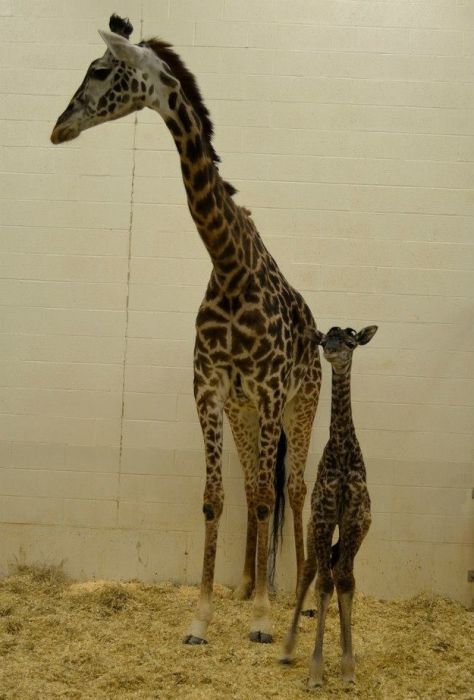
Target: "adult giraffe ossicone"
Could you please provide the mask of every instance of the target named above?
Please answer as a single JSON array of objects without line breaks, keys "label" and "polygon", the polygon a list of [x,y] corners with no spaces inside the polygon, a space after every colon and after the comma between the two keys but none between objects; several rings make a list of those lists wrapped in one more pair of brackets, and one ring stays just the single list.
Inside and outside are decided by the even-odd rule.
[{"label": "adult giraffe ossicone", "polygon": [[197,316],[194,362],[194,393],[205,444],[206,476],[203,510],[205,517],[205,547],[201,591],[196,614],[184,642],[193,644],[204,643],[212,609],[211,603],[218,525],[224,499],[221,468],[223,411],[227,413],[244,472],[248,508],[247,541],[244,571],[238,594],[243,598],[255,592],[250,638],[258,642],[272,641],[267,584],[268,523],[275,503],[274,472],[282,424],[287,438],[288,494],[293,513],[298,580],[304,564],[302,511],[306,490],[304,472],[312,425],[318,401],[321,373],[318,346],[310,339],[317,326],[302,296],[289,285],[264,245],[247,210],[236,205],[231,196],[236,191],[221,179],[216,164],[219,160],[211,143],[213,128],[195,79],[169,45],[155,38],[134,46],[128,39],[133,29],[129,22],[114,15],[110,18],[110,32],[100,32],[108,50],[89,66],[85,78],[52,131],[51,140],[56,144],[76,138],[83,130],[147,107],[161,114],[177,147],[190,212],[214,266],[204,299]]}]

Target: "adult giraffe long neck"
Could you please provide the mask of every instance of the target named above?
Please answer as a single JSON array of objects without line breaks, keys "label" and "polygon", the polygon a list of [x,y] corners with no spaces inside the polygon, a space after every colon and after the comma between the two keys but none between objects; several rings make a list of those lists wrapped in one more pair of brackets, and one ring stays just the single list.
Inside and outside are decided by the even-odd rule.
[{"label": "adult giraffe long neck", "polygon": [[222,285],[230,289],[237,287],[251,266],[254,258],[254,235],[258,236],[243,210],[231,199],[236,190],[221,178],[216,164],[219,160],[211,141],[213,130],[208,111],[204,104],[195,79],[169,45],[156,39],[143,43],[153,50],[169,69],[169,73],[161,70],[156,79],[168,86],[167,105],[157,98],[151,106],[162,116],[173,138],[180,158],[182,174],[190,212],[202,240],[211,258],[215,272]]}]

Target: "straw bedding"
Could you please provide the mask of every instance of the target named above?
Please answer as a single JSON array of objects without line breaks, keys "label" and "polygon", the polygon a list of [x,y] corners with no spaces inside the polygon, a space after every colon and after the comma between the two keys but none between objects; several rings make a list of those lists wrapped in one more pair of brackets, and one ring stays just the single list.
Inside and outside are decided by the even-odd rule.
[{"label": "straw bedding", "polygon": [[327,622],[325,687],[309,693],[306,689],[308,659],[314,642],[315,619],[302,618],[295,664],[287,667],[277,663],[282,637],[286,630],[292,613],[292,596],[279,594],[272,603],[276,643],[272,645],[255,645],[247,639],[252,602],[235,601],[227,588],[216,586],[214,618],[210,630],[210,644],[198,647],[184,646],[180,641],[193,612],[198,590],[194,587],[132,583],[123,584],[101,581],[81,583],[68,582],[58,568],[19,566],[14,574],[0,582],[0,699],[48,698],[161,698],[231,698],[249,700],[260,696],[295,700],[317,696],[321,698],[380,698],[391,700],[417,698],[474,698],[474,615],[459,604],[442,598],[422,595],[407,601],[385,602],[357,594],[354,611],[354,644],[357,660],[357,686],[345,689],[339,674],[339,655],[337,606],[333,600]]}]

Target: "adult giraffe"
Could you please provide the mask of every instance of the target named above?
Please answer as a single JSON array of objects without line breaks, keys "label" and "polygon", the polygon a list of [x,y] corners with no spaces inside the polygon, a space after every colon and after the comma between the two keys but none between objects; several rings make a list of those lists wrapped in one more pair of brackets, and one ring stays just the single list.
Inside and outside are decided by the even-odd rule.
[{"label": "adult giraffe", "polygon": [[293,513],[298,581],[304,566],[302,511],[306,490],[304,470],[319,393],[321,372],[318,346],[311,341],[317,326],[301,295],[289,285],[265,247],[247,211],[232,200],[235,190],[221,179],[216,164],[219,159],[212,145],[213,127],[194,78],[168,43],[153,39],[134,45],[128,40],[133,28],[129,22],[112,14],[109,25],[111,32],[99,32],[107,47],[105,54],[90,65],[80,86],[54,127],[51,138],[54,145],[76,138],[81,131],[149,106],[161,115],[171,133],[178,151],[190,212],[214,266],[197,318],[194,363],[194,393],[205,445],[206,475],[203,509],[205,517],[205,547],[201,589],[196,614],[184,641],[190,644],[204,643],[212,612],[211,604],[218,526],[224,499],[221,468],[223,412],[228,416],[244,472],[248,508],[247,541],[244,570],[237,595],[247,599],[255,588],[250,638],[259,642],[272,642],[267,577],[269,522],[275,503],[274,474],[282,425],[287,439],[288,494]]}]

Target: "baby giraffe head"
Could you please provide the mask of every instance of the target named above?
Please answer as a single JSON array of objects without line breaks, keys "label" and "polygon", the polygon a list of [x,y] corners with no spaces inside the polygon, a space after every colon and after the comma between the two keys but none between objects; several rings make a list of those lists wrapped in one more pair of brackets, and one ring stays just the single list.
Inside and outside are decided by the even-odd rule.
[{"label": "baby giraffe head", "polygon": [[[146,42],[136,45],[128,41],[133,29],[128,19],[123,19],[113,14],[109,23],[110,31],[98,31],[107,47],[105,54],[91,63],[81,84],[73,96],[64,112],[59,116],[51,136],[51,141],[56,144],[74,139],[83,131],[99,124],[125,116],[146,106],[155,109],[162,107],[164,112],[168,111],[168,100],[171,92],[177,88],[179,82],[171,73],[170,67],[158,53],[152,42]],[[155,42],[156,46],[166,55],[175,56],[164,42]]]},{"label": "baby giraffe head", "polygon": [[373,325],[364,328],[357,332],[351,328],[342,329],[338,327],[333,327],[325,334],[316,330],[316,342],[322,346],[324,356],[331,364],[334,370],[338,374],[344,373],[350,368],[354,349],[359,345],[365,345],[372,339],[379,327]]}]

